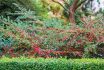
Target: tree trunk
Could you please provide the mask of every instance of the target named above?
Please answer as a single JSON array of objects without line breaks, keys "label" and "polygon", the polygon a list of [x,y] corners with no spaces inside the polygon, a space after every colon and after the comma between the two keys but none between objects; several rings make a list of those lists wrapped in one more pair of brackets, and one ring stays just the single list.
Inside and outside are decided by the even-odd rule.
[{"label": "tree trunk", "polygon": [[69,19],[70,23],[75,24],[76,24],[74,14],[76,13],[74,12],[72,7],[70,7],[70,9],[69,14],[70,12]]},{"label": "tree trunk", "polygon": [[72,6],[69,7],[69,19],[70,23],[75,24],[76,24],[75,19],[75,12],[77,9],[79,5],[78,4],[79,0],[74,0],[74,1],[72,5]]}]

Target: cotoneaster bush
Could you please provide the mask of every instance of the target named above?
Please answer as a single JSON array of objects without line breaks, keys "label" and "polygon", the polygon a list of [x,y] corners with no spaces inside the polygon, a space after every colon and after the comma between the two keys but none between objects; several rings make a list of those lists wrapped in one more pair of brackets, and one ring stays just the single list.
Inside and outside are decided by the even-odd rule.
[{"label": "cotoneaster bush", "polygon": [[[29,56],[34,56],[34,55],[50,57],[51,55],[55,55],[52,57],[69,56],[70,58],[70,54],[75,57],[82,57],[84,53],[84,57],[88,57],[86,55],[91,53],[95,53],[93,54],[97,53],[95,52],[98,44],[104,42],[104,25],[101,23],[103,19],[97,20],[98,22],[93,21],[86,18],[82,19],[83,24],[81,26],[79,25],[74,26],[74,27],[69,24],[64,23],[63,20],[56,18],[45,19],[39,16],[36,16],[34,11],[28,10],[21,7],[17,7],[21,10],[14,13],[9,13],[10,16],[8,17],[15,16],[16,16],[15,19],[5,18],[1,17],[0,20],[0,29],[3,34],[2,39],[5,35],[7,39],[8,38],[12,38],[12,41],[9,42],[13,42],[11,45],[12,48],[9,48],[13,50],[12,53],[16,53],[17,50],[15,49],[20,48],[18,49],[19,51],[22,47],[22,51],[17,52],[20,54],[25,54]],[[19,5],[14,4],[17,6]]]},{"label": "cotoneaster bush", "polygon": [[[71,54],[76,57],[82,57],[85,52],[84,58],[88,53],[88,55],[93,52],[93,55],[95,52],[98,44],[104,42],[103,40],[104,36],[103,37],[104,31],[103,24],[99,23],[100,24],[93,22],[89,22],[85,24],[82,25],[82,27],[76,26],[74,26],[74,28],[70,25],[66,26],[63,22],[56,18],[57,19],[44,20],[44,22],[43,22],[39,20],[32,20],[36,22],[29,22],[27,21],[25,22],[21,20],[16,20],[16,22],[12,21],[8,19],[2,19],[1,17],[1,29],[5,36],[12,38],[14,42],[11,46],[21,48],[21,47],[26,48],[30,47],[32,49],[28,51],[26,50],[25,50],[22,52],[25,53],[24,51],[25,51],[29,52],[25,54],[29,55],[34,56],[34,54],[38,54],[40,56],[51,56],[51,54],[54,54],[55,58],[58,54],[58,58],[60,56],[69,56],[70,58],[70,54]],[[38,47],[38,49],[37,49],[33,47]],[[51,53],[50,51],[51,49]],[[36,51],[37,50],[39,51]]]}]

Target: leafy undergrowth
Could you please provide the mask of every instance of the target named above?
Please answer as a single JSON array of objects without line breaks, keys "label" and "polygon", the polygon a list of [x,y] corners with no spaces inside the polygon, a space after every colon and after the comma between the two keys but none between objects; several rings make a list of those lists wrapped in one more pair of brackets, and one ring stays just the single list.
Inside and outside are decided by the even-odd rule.
[{"label": "leafy undergrowth", "polygon": [[[1,55],[10,54],[10,56],[18,56],[23,55],[32,56],[36,55],[42,57],[54,57],[52,56],[56,57],[60,56],[79,57],[83,57],[84,53],[87,54],[89,54],[89,52],[93,53],[99,44],[102,44],[104,41],[104,25],[100,23],[98,23],[91,21],[87,23],[82,25],[82,27],[80,26],[75,26],[67,25],[69,26],[63,25],[63,22],[58,19],[53,19],[41,21],[37,20],[38,21],[32,20],[35,21],[31,23],[22,21],[15,22],[8,19],[0,19],[1,23],[0,27],[1,45],[1,51],[3,51],[3,53],[1,53]],[[100,54],[101,55],[100,57],[104,56],[101,54]],[[39,24],[40,22],[41,24],[41,25]],[[37,25],[36,23],[37,21]],[[86,55],[85,56],[86,58]]]},{"label": "leafy undergrowth", "polygon": [[27,58],[23,57],[17,58],[8,58],[4,57],[0,59],[0,70],[104,70],[104,59],[72,59],[58,58],[59,59],[53,58],[46,58],[48,59],[40,58]]},{"label": "leafy undergrowth", "polygon": [[[8,55],[12,57],[17,57],[22,55],[25,56],[31,56],[48,57],[61,57],[59,56],[77,57],[81,58],[82,57],[90,57],[89,53],[90,54],[96,54],[93,56],[91,55],[91,57],[97,57],[96,56],[100,57],[104,57],[104,55],[101,51],[101,54],[95,51],[100,51],[96,49],[101,48],[103,52],[104,47],[104,28],[103,19],[91,20],[88,19],[90,18],[86,18],[82,19],[82,23],[78,25],[72,26],[74,25],[70,25],[70,23],[66,23],[62,20],[57,18],[44,19],[39,17],[40,16],[35,16],[34,12],[32,11],[27,11],[25,8],[25,10],[17,12],[13,15],[17,14],[17,15],[21,13],[22,15],[17,16],[14,20],[9,19],[11,18],[7,18],[1,17],[0,20],[0,56],[4,55]],[[103,45],[101,45],[102,43]],[[101,46],[98,46],[99,45]]]}]

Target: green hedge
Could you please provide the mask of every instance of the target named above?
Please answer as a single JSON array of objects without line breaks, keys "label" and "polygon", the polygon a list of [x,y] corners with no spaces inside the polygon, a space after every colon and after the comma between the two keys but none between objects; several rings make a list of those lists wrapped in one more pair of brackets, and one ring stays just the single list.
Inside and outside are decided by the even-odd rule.
[{"label": "green hedge", "polygon": [[104,70],[104,59],[67,59],[69,60],[60,58],[58,59],[52,58],[48,59],[40,58],[25,58],[21,57],[23,58],[11,58],[13,59],[7,58],[1,58],[0,61],[0,70]]}]

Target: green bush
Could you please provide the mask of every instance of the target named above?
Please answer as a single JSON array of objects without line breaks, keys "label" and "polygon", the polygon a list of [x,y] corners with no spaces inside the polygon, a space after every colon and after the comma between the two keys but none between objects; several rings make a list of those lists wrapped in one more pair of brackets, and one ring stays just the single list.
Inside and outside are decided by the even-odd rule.
[{"label": "green bush", "polygon": [[23,58],[11,58],[13,59],[5,58],[1,58],[0,61],[0,70],[104,70],[104,60],[102,59],[68,59],[70,60],[59,58],[60,59],[50,58],[46,59],[40,58],[27,58],[21,57]]}]

